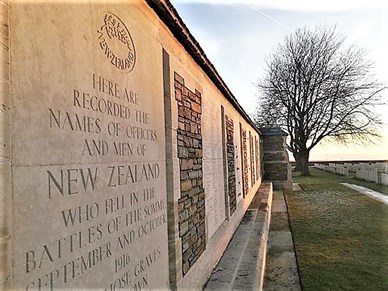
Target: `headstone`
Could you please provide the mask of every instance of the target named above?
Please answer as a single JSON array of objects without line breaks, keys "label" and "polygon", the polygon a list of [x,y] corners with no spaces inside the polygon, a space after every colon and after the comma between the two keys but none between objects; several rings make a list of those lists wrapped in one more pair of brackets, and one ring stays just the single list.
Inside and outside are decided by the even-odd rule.
[{"label": "headstone", "polygon": [[388,173],[388,163],[376,163],[375,166],[377,168],[378,172],[387,173]]},{"label": "headstone", "polygon": [[381,184],[386,185],[388,185],[388,173],[382,173],[381,178]]}]

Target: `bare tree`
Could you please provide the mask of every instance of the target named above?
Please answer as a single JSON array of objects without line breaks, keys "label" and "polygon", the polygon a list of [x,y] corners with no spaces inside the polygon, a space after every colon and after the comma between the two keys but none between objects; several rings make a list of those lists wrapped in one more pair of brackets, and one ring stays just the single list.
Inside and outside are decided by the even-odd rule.
[{"label": "bare tree", "polygon": [[364,51],[354,46],[344,49],[344,38],[338,37],[334,29],[317,28],[313,31],[304,28],[296,31],[286,38],[284,43],[279,45],[267,63],[267,70],[265,78],[257,85],[260,93],[259,105],[257,110],[256,121],[259,126],[279,126],[289,134],[288,148],[295,158],[297,169],[301,171],[301,175],[310,175],[308,164],[310,151],[324,138],[332,138],[336,141],[344,143],[354,140],[369,142],[379,135],[378,131],[381,124],[379,117],[375,112],[374,108],[381,100],[381,93],[385,88],[375,80],[371,72],[373,64],[365,59],[366,55]]}]

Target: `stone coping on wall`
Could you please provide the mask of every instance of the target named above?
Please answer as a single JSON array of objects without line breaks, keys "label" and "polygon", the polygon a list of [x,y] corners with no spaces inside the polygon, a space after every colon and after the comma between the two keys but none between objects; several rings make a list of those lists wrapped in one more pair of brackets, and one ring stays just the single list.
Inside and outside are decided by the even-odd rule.
[{"label": "stone coping on wall", "polygon": [[176,10],[169,0],[146,0],[149,6],[155,11],[157,15],[169,29],[176,39],[182,44],[185,49],[193,59],[201,68],[215,85],[222,93],[225,97],[255,130],[260,133],[260,131],[256,126],[249,116],[238,102],[236,98],[218,73],[215,67],[210,61],[201,47],[181,18]]},{"label": "stone coping on wall", "polygon": [[262,290],[264,277],[268,236],[270,222],[273,188],[271,182],[263,182],[254,197],[232,239],[216,267],[214,269],[204,289],[205,290]]}]

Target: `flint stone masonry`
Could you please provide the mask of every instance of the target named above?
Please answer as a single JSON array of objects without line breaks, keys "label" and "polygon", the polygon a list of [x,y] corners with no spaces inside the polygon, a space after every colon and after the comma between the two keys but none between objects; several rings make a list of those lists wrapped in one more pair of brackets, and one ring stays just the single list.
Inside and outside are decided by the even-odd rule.
[{"label": "flint stone masonry", "polygon": [[268,179],[279,181],[288,179],[288,167],[287,163],[268,163],[264,162],[265,173],[264,175],[265,179],[270,180]]},{"label": "flint stone masonry", "polygon": [[286,158],[286,153],[283,151],[278,151],[276,152],[265,152],[263,156],[263,160],[266,161],[273,161],[280,160],[278,161],[284,160],[285,156]]},{"label": "flint stone masonry", "polygon": [[225,116],[226,141],[227,165],[228,177],[228,190],[229,200],[230,214],[231,216],[236,209],[236,186],[235,165],[234,141],[233,137],[234,133],[234,126],[233,119],[230,119],[226,114]]},{"label": "flint stone masonry", "polygon": [[178,201],[179,207],[179,234],[181,238],[182,248],[182,267],[183,275],[185,275],[198,259],[206,248],[205,213],[205,195],[203,185],[202,158],[203,157],[202,146],[201,123],[201,93],[196,90],[195,93],[189,90],[184,84],[184,80],[179,74],[175,73],[174,78],[175,97],[178,107],[177,151],[180,162],[180,179],[181,197]]},{"label": "flint stone masonry", "polygon": [[260,130],[262,134],[263,144],[263,152],[264,174],[264,180],[272,180],[274,189],[279,190],[284,189],[292,189],[292,178],[291,165],[289,161],[288,154],[286,148],[286,140],[287,134],[279,128],[261,128]]}]

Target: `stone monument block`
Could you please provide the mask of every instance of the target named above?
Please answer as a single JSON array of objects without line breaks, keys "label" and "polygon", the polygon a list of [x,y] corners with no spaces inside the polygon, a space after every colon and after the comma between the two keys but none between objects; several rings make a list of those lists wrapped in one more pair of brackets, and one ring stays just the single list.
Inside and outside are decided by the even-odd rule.
[{"label": "stone monument block", "polygon": [[260,185],[262,176],[260,133],[222,80],[169,1],[134,0],[104,1],[16,1],[0,0],[1,39],[0,56],[0,238],[0,289],[53,290],[83,290],[201,289],[224,251]]},{"label": "stone monument block", "polygon": [[263,144],[263,153],[264,175],[264,179],[272,181],[274,189],[292,189],[292,173],[291,166],[288,155],[286,147],[286,140],[287,134],[279,128],[261,128],[260,130],[262,134]]}]

